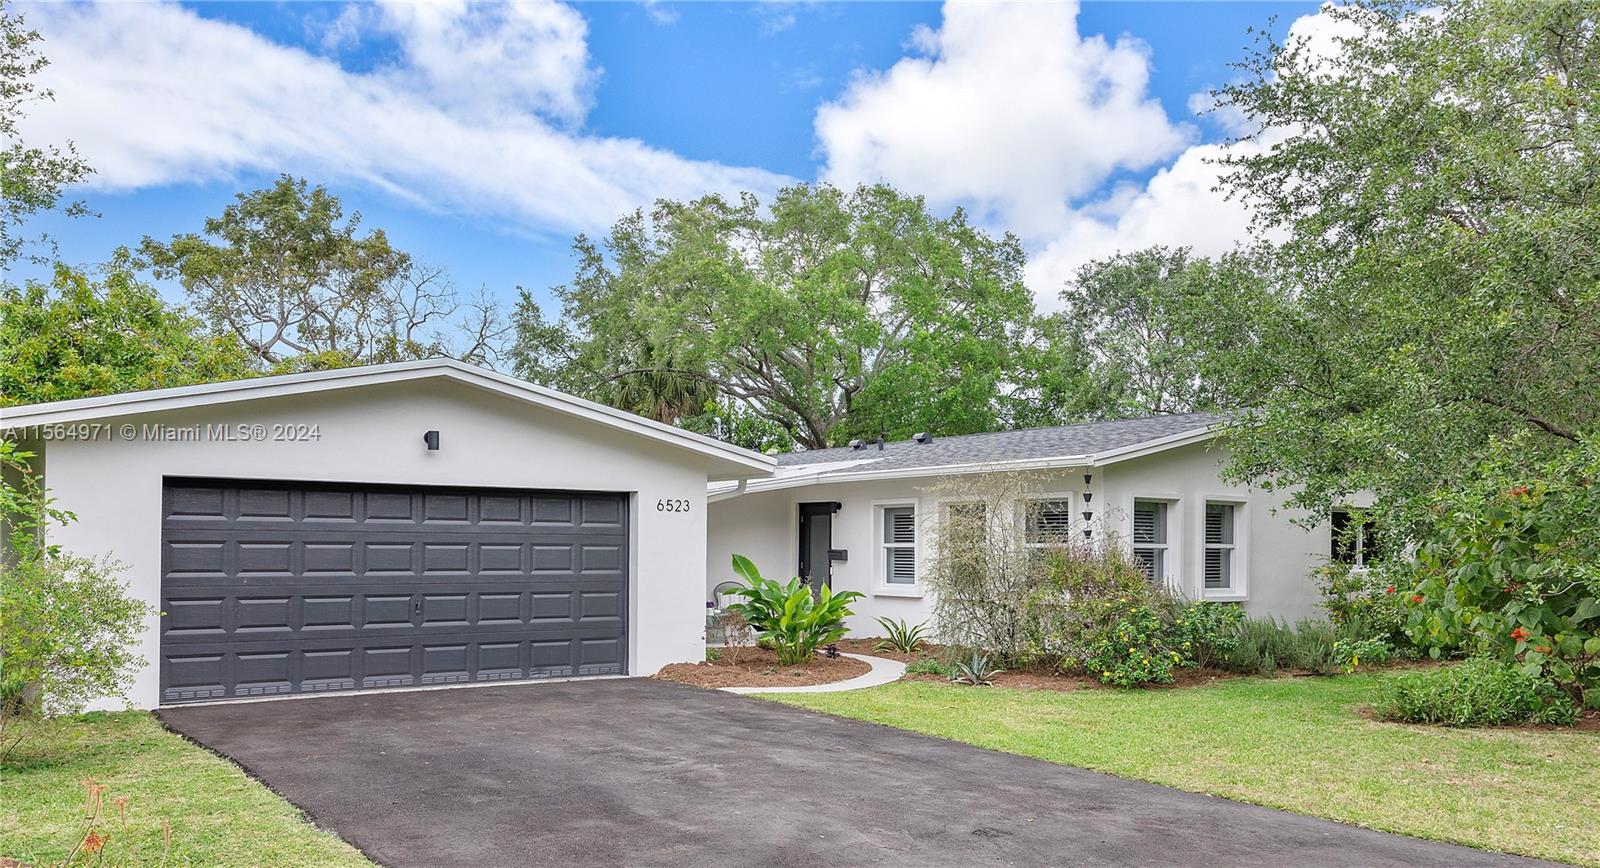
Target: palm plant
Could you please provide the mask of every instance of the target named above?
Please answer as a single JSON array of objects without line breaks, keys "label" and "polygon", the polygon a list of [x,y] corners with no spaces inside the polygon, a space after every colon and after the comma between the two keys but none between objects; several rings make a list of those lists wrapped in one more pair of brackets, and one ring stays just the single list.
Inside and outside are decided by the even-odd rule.
[{"label": "palm plant", "polygon": [[853,591],[834,592],[827,586],[821,587],[816,595],[797,577],[784,584],[764,577],[748,558],[737,554],[733,556],[733,569],[749,586],[733,589],[728,593],[743,597],[746,601],[728,605],[726,610],[740,613],[756,631],[759,638],[772,646],[781,665],[792,665],[807,662],[819,647],[836,641],[847,632],[843,621],[851,614],[849,604],[864,595]]},{"label": "palm plant", "polygon": [[885,637],[874,646],[877,651],[893,651],[906,654],[915,653],[924,642],[923,635],[926,625],[922,623],[911,627],[904,619],[896,620],[878,616],[877,621],[885,632]]}]

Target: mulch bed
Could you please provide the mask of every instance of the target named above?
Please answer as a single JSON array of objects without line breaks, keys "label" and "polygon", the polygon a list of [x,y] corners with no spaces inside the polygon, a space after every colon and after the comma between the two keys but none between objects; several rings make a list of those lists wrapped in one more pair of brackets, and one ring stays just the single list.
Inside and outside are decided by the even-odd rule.
[{"label": "mulch bed", "polygon": [[845,638],[837,642],[838,649],[843,652],[879,657],[909,663],[919,659],[937,657],[943,649],[943,646],[923,642],[916,653],[908,654],[890,650],[876,650],[875,646],[883,640],[879,638]]},{"label": "mulch bed", "polygon": [[748,647],[739,652],[737,664],[733,663],[727,649],[718,649],[724,657],[713,662],[669,664],[653,677],[663,680],[710,688],[733,687],[784,687],[826,684],[850,679],[869,672],[871,667],[865,662],[845,657],[828,658],[819,654],[807,663],[789,666],[779,666],[775,652],[756,647]]}]

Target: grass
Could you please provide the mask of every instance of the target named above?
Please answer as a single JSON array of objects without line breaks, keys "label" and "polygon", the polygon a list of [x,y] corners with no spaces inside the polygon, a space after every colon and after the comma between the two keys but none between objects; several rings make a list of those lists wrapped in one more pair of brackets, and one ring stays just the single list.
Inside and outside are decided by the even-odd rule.
[{"label": "grass", "polygon": [[[103,829],[112,833],[105,851],[112,864],[128,862],[130,844],[137,847],[141,862],[154,864],[161,849],[163,818],[172,824],[172,842],[167,865],[280,865],[371,866],[370,862],[348,844],[306,822],[293,806],[225,760],[165,730],[151,715],[139,711],[113,714],[97,713],[47,722],[0,766],[0,854],[28,863],[51,864],[64,859],[81,834],[86,778],[106,785]],[[111,799],[127,796],[126,828],[118,822]]]},{"label": "grass", "polygon": [[1325,678],[1248,678],[1188,689],[1053,691],[963,687],[927,682],[903,682],[849,693],[769,695],[765,698],[826,713],[865,720],[994,749],[1396,833],[1557,860],[1600,865],[1600,732],[1498,729],[1465,730],[1380,723],[1360,716],[1357,709],[1373,700],[1381,674]]}]

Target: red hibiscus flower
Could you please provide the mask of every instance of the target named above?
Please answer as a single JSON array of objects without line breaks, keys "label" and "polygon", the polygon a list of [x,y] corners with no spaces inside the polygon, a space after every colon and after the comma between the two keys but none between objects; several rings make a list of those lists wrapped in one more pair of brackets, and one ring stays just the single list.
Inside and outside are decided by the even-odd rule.
[{"label": "red hibiscus flower", "polygon": [[1425,601],[1425,597],[1419,594],[1414,594],[1411,598],[1411,602],[1415,604],[1419,604]]},{"label": "red hibiscus flower", "polygon": [[1524,628],[1519,626],[1510,633],[1511,638],[1519,642],[1528,639],[1532,634]]},{"label": "red hibiscus flower", "polygon": [[1395,586],[1391,585],[1386,587],[1385,594],[1395,594],[1396,590]]}]

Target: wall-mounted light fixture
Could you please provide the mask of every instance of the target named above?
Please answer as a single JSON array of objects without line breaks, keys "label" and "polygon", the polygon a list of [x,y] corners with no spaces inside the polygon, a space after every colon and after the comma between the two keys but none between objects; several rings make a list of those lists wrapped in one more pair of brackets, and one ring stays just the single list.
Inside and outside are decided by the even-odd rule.
[{"label": "wall-mounted light fixture", "polygon": [[431,430],[424,433],[423,440],[428,451],[438,451],[440,448],[440,432],[436,430]]}]

